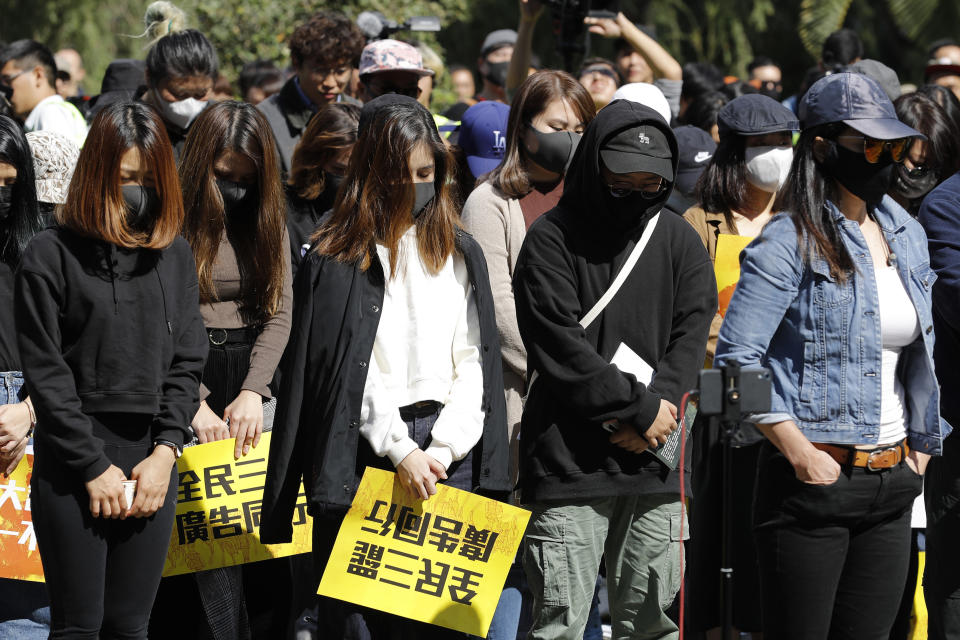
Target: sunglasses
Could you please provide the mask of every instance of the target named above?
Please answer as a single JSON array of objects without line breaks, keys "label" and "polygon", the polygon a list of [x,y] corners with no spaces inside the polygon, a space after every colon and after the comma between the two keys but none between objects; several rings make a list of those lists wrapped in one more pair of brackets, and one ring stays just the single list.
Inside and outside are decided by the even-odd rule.
[{"label": "sunglasses", "polygon": [[912,138],[903,138],[892,140],[878,140],[864,136],[848,135],[846,136],[838,136],[837,140],[847,139],[861,141],[863,146],[862,150],[867,161],[872,164],[878,162],[883,154],[884,150],[888,150],[893,162],[898,163],[902,162],[905,157],[910,145]]},{"label": "sunglasses", "polygon": [[608,185],[609,192],[613,197],[618,199],[627,197],[635,193],[639,193],[644,199],[652,199],[663,193],[666,188],[665,182],[661,179],[658,183],[646,184],[637,189],[633,189],[626,187]]}]

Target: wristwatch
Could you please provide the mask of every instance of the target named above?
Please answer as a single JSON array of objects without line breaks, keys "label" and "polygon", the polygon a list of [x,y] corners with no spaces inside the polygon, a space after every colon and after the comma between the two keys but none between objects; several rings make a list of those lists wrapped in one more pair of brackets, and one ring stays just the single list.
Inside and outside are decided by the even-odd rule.
[{"label": "wristwatch", "polygon": [[177,445],[173,442],[168,440],[162,439],[158,439],[153,442],[154,447],[159,446],[165,446],[171,448],[173,451],[176,459],[180,458],[182,454],[182,448]]}]

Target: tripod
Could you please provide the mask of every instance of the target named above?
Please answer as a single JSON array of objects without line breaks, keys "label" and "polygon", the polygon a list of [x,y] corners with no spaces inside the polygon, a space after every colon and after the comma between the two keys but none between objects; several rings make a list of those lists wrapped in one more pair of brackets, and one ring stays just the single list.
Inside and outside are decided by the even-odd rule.
[{"label": "tripod", "polygon": [[732,559],[733,553],[733,519],[730,514],[733,504],[733,441],[740,427],[740,423],[746,413],[769,411],[771,390],[770,373],[764,369],[743,369],[735,362],[716,369],[702,371],[700,378],[700,413],[709,417],[709,430],[718,430],[722,449],[721,460],[722,483],[721,488],[721,559],[720,576],[722,616],[721,621],[721,636],[723,640],[733,640],[733,597],[734,571]]}]

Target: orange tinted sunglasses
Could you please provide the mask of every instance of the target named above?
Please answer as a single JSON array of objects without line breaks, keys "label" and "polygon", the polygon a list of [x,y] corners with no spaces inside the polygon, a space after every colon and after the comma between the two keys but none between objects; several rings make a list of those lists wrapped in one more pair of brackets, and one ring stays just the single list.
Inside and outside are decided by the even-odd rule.
[{"label": "orange tinted sunglasses", "polygon": [[910,145],[912,138],[902,138],[891,140],[878,140],[864,136],[850,135],[838,136],[837,139],[849,139],[862,141],[863,145],[863,152],[866,159],[869,163],[877,163],[885,149],[889,150],[890,156],[895,163],[902,162]]}]

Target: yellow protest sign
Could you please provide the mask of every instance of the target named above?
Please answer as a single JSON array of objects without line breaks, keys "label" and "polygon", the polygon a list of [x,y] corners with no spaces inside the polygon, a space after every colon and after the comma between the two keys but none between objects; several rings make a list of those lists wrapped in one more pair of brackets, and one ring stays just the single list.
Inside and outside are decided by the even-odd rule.
[{"label": "yellow protest sign", "polygon": [[231,439],[186,448],[178,462],[179,484],[176,516],[163,575],[169,576],[308,552],[312,551],[312,522],[306,512],[306,499],[302,484],[295,512],[292,543],[265,546],[259,542],[260,513],[271,435],[268,431],[263,435],[258,447],[236,461],[233,456],[235,441]]},{"label": "yellow protest sign", "polygon": [[718,234],[714,267],[719,297],[719,315],[724,316],[740,276],[740,253],[754,238],[729,234]]},{"label": "yellow protest sign", "polygon": [[343,521],[318,590],[319,594],[482,637],[486,636],[507,575],[531,513],[518,507],[438,484],[438,493],[426,501],[414,499],[396,482],[394,473],[367,467],[349,511]]},{"label": "yellow protest sign", "polygon": [[29,490],[33,464],[33,454],[26,454],[9,478],[0,478],[0,577],[12,579],[43,582],[43,571],[33,528]]},{"label": "yellow protest sign", "polygon": [[[186,448],[178,463],[179,483],[176,516],[163,575],[170,576],[309,552],[312,548],[312,519],[306,514],[306,500],[302,485],[295,511],[292,543],[265,546],[259,542],[259,526],[261,502],[271,436],[269,432],[264,434],[258,447],[237,461],[233,459],[234,440],[230,439]],[[26,455],[9,479],[0,479],[0,577],[43,582],[43,572],[32,524],[29,487],[33,466],[33,455]]]}]

